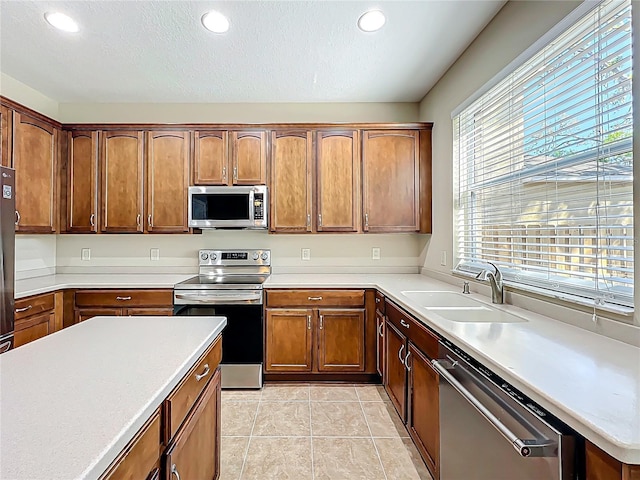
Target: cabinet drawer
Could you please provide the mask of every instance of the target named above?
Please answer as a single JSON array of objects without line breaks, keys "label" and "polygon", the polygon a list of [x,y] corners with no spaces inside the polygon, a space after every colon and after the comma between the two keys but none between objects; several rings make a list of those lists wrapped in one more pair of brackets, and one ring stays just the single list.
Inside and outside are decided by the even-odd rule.
[{"label": "cabinet drawer", "polygon": [[432,359],[437,358],[438,350],[438,338],[423,325],[391,302],[386,301],[386,316],[393,325],[405,335],[425,354]]},{"label": "cabinet drawer", "polygon": [[123,308],[141,306],[170,306],[173,302],[172,290],[86,290],[76,292],[75,299],[76,307],[121,307]]},{"label": "cabinet drawer", "polygon": [[221,338],[218,338],[212,346],[201,358],[169,396],[165,403],[165,408],[167,423],[166,430],[168,436],[164,439],[168,445],[170,439],[173,438],[202,391],[214,375],[221,359],[222,353],[222,345]]},{"label": "cabinet drawer", "polygon": [[309,307],[319,306],[322,307],[333,306],[340,307],[347,306],[360,307],[364,306],[364,290],[267,290],[267,307],[296,307],[300,306]]},{"label": "cabinet drawer", "polygon": [[160,414],[158,410],[125,449],[123,455],[116,460],[114,465],[103,479],[108,480],[142,479],[146,478],[159,463],[161,452],[160,425]]},{"label": "cabinet drawer", "polygon": [[40,295],[20,299],[15,301],[15,320],[17,320],[54,309],[55,305],[55,297],[53,293]]}]

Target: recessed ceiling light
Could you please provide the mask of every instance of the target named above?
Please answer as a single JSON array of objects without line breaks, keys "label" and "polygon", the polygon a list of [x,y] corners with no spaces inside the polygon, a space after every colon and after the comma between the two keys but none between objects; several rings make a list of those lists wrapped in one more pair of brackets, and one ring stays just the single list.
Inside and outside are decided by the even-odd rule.
[{"label": "recessed ceiling light", "polygon": [[45,14],[45,18],[48,23],[54,27],[60,30],[67,32],[75,33],[79,31],[78,25],[73,19],[66,15],[62,13],[56,12],[49,12]]},{"label": "recessed ceiling light", "polygon": [[374,10],[363,13],[358,20],[358,26],[362,31],[367,32],[371,32],[379,30],[385,24],[386,20],[385,16],[381,11],[377,10]]},{"label": "recessed ceiling light", "polygon": [[222,14],[216,11],[211,11],[203,15],[202,20],[204,27],[211,31],[215,33],[224,33],[228,31],[230,24],[228,19]]}]

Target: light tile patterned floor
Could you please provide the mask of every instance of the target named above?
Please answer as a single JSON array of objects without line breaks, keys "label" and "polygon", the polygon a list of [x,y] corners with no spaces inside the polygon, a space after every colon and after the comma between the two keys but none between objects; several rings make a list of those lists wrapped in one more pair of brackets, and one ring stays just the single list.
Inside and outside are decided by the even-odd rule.
[{"label": "light tile patterned floor", "polygon": [[432,480],[405,428],[381,386],[369,385],[295,384],[289,385],[267,385],[260,391],[222,391],[222,411],[221,480],[283,479],[300,480]]}]

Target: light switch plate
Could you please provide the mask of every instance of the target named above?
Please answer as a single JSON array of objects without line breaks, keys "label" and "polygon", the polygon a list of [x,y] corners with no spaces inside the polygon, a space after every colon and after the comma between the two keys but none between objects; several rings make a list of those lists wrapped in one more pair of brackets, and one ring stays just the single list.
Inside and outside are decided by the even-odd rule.
[{"label": "light switch plate", "polygon": [[84,261],[89,261],[91,257],[91,252],[90,248],[82,248],[81,253],[81,260]]},{"label": "light switch plate", "polygon": [[309,261],[310,259],[310,249],[308,248],[302,248],[301,251],[301,259],[305,261]]},{"label": "light switch plate", "polygon": [[378,247],[373,247],[372,250],[372,259],[375,260],[380,260],[381,256],[381,249]]},{"label": "light switch plate", "polygon": [[150,260],[153,261],[158,261],[159,259],[159,248],[151,248],[150,251]]}]

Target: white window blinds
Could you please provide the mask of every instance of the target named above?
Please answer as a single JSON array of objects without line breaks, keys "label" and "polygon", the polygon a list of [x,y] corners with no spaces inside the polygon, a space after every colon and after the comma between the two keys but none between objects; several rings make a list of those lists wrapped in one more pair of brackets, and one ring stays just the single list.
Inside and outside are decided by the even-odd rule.
[{"label": "white window blinds", "polygon": [[454,143],[457,270],[477,273],[488,261],[499,265],[508,281],[620,305],[633,306],[633,211],[632,94],[631,1],[603,1],[504,79],[453,118]]}]

